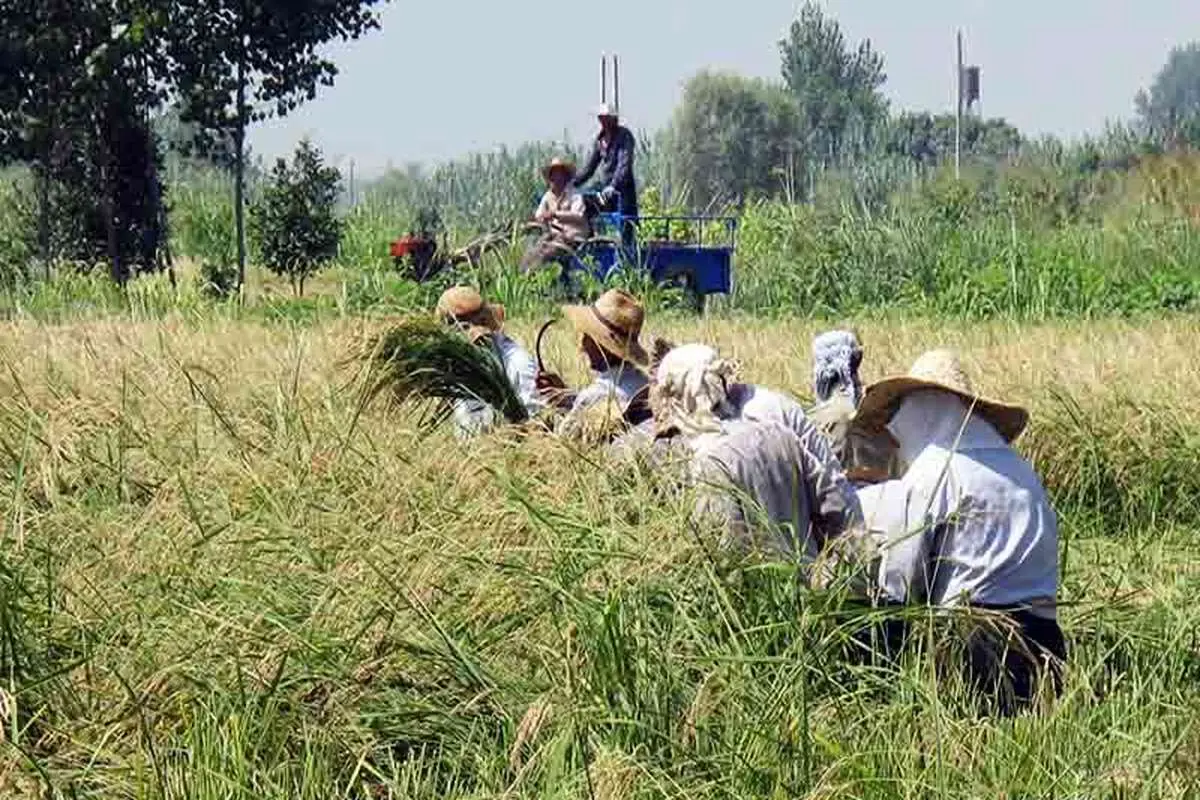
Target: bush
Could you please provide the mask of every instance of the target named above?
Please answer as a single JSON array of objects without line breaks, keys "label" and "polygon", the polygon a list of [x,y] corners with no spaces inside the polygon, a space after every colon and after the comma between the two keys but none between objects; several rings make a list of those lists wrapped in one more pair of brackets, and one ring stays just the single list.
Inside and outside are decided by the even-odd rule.
[{"label": "bush", "polygon": [[252,232],[256,237],[263,264],[274,273],[288,278],[297,296],[302,296],[305,280],[337,256],[343,223],[335,214],[341,183],[340,172],[334,167],[326,167],[319,150],[306,138],[297,147],[291,166],[283,159],[278,160],[265,185],[261,197],[251,210]]}]

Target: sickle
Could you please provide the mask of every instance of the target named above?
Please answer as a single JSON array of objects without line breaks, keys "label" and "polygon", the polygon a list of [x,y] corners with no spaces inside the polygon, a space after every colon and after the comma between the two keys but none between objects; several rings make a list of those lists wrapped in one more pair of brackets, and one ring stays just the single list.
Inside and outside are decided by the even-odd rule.
[{"label": "sickle", "polygon": [[541,374],[545,372],[545,367],[542,355],[542,343],[545,332],[558,320],[550,319],[545,322],[538,331],[535,341],[535,354],[538,370]]}]

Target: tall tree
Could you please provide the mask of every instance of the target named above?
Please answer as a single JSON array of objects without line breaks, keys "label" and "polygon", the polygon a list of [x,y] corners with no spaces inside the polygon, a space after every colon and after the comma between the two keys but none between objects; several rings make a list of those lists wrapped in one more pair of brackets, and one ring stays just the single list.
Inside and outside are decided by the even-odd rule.
[{"label": "tall tree", "polygon": [[1200,146],[1200,41],[1172,48],[1166,61],[1147,90],[1143,90],[1134,98],[1139,120],[1147,135],[1161,145],[1170,146],[1185,144]]},{"label": "tall tree", "polygon": [[319,87],[331,85],[337,73],[335,65],[318,50],[335,39],[353,40],[380,25],[371,7],[385,0],[177,0],[171,2],[168,44],[172,86],[177,89],[182,119],[197,124],[203,131],[232,135],[234,150],[235,192],[235,222],[240,286],[245,279],[245,135],[248,124],[274,114],[285,115],[304,101],[315,97]]},{"label": "tall tree", "polygon": [[145,124],[144,110],[162,100],[164,87],[153,75],[162,62],[155,58],[156,26],[162,19],[147,3],[131,0],[118,11],[109,2],[48,0],[36,3],[0,0],[0,17],[5,20],[0,39],[0,160],[23,160],[32,166],[38,187],[38,252],[48,265],[52,234],[51,208],[74,210],[75,216],[62,227],[70,242],[60,242],[72,257],[90,258],[98,221],[114,278],[123,281],[128,273],[126,255],[140,261],[147,243],[157,250],[158,189],[156,148]]},{"label": "tall tree", "polygon": [[801,133],[809,149],[819,158],[834,162],[869,150],[880,127],[886,118],[887,104],[880,91],[886,80],[883,56],[874,50],[869,40],[861,41],[853,50],[849,47],[838,22],[824,14],[820,7],[810,0],[802,8],[790,27],[787,36],[779,42],[783,80],[798,102],[803,120]]},{"label": "tall tree", "polygon": [[796,136],[800,128],[800,112],[792,98],[782,87],[757,78],[747,78],[727,73],[702,71],[689,80],[685,87],[682,100],[673,117],[668,136],[673,175],[686,186],[693,204],[700,207],[722,201],[740,201],[750,196],[774,194],[787,187],[795,164],[803,161],[803,152]]}]

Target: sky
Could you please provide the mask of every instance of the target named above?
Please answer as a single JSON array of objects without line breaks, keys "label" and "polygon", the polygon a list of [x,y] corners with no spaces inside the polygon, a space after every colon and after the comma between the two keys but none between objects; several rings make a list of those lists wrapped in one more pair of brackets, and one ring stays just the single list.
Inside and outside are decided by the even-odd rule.
[{"label": "sky", "polygon": [[[619,57],[622,118],[634,130],[656,130],[667,123],[688,77],[706,67],[769,78],[779,77],[778,43],[802,3],[797,0],[567,0],[391,0],[381,11],[382,29],[327,50],[341,71],[334,86],[286,118],[260,123],[249,136],[252,149],[267,159],[290,153],[301,136],[309,136],[344,170],[352,160],[356,175],[370,179],[392,165],[441,160],[538,139],[582,141],[594,132],[593,108],[600,98],[600,53],[616,53]],[[986,116],[1003,116],[1029,136],[1047,133],[1068,137],[1101,132],[1106,122],[1130,118],[1136,92],[1150,83],[1172,46],[1200,38],[1200,0],[823,0],[822,7],[838,20],[850,42],[867,39],[885,56],[888,79],[883,90],[895,108],[950,111],[954,100],[955,31],[962,29],[966,63],[981,66],[981,112]]]}]

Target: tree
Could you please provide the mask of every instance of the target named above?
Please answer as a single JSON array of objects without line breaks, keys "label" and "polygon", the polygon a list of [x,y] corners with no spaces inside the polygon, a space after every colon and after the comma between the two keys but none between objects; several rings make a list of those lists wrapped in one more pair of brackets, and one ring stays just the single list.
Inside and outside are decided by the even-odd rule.
[{"label": "tree", "polygon": [[1135,98],[1138,119],[1146,135],[1156,143],[1167,147],[1185,144],[1200,147],[1200,41],[1171,49],[1166,62],[1157,74],[1148,90],[1142,90]]},{"label": "tree", "polygon": [[[933,166],[953,156],[955,137],[955,118],[953,114],[932,114],[928,112],[904,112],[889,119],[883,146],[885,153],[908,158],[921,165]],[[1022,145],[1022,137],[1018,130],[1002,118],[982,119],[964,116],[962,128],[962,154],[987,161],[1001,161],[1014,156]]]},{"label": "tree", "polygon": [[[152,76],[161,63],[156,57],[156,27],[163,17],[147,3],[132,1],[124,5],[121,15],[108,3],[51,0],[30,4],[0,0],[0,17],[6,21],[0,36],[0,159],[29,162],[35,176],[38,202],[37,250],[48,266],[52,249],[66,257],[91,260],[98,241],[110,259],[114,279],[124,282],[132,265],[156,269],[162,236],[162,186],[157,173],[157,144],[146,123],[145,110],[161,101],[165,89]],[[52,209],[73,211],[58,230]]]},{"label": "tree", "polygon": [[299,144],[290,167],[285,159],[278,159],[260,198],[251,209],[253,226],[264,265],[274,273],[288,277],[296,294],[302,297],[305,280],[337,255],[343,223],[336,217],[336,207],[341,188],[341,176],[337,168],[325,165],[318,149],[306,139]]},{"label": "tree", "polygon": [[750,196],[775,194],[787,185],[796,161],[802,162],[802,148],[795,135],[800,128],[800,112],[792,98],[781,86],[759,79],[718,72],[702,71],[689,80],[685,87],[682,100],[673,116],[668,137],[673,174],[687,186],[694,206],[702,207],[721,201],[740,201]]},{"label": "tree", "polygon": [[235,183],[235,223],[238,257],[239,285],[244,284],[246,256],[244,222],[245,134],[248,124],[274,114],[285,115],[305,100],[314,99],[319,87],[331,85],[338,71],[332,62],[317,50],[334,39],[353,40],[380,25],[371,7],[383,0],[177,0],[169,3],[170,22],[166,46],[171,70],[170,83],[177,91],[182,120],[214,136],[230,135],[233,139]]},{"label": "tree", "polygon": [[887,103],[879,90],[886,81],[883,56],[874,51],[869,40],[860,42],[854,50],[849,49],[838,23],[824,14],[816,4],[810,1],[803,6],[785,38],[779,42],[782,77],[787,87],[797,100],[802,116],[801,136],[808,149],[820,158],[838,162],[848,156],[862,154],[870,149],[878,129],[886,119]]}]

